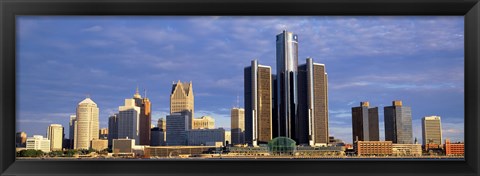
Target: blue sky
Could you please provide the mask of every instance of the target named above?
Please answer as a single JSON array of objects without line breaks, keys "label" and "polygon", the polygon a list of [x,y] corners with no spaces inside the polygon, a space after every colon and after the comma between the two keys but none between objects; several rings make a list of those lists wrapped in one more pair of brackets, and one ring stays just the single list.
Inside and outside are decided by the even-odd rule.
[{"label": "blue sky", "polygon": [[192,81],[195,95],[195,116],[209,115],[215,118],[217,127],[230,128],[230,108],[236,105],[238,95],[243,108],[243,68],[249,65],[252,59],[258,59],[260,64],[271,66],[275,73],[275,36],[285,28],[299,35],[299,64],[305,63],[305,58],[312,57],[316,63],[324,63],[329,76],[329,120],[330,134],[351,143],[351,107],[358,106],[361,101],[369,101],[371,106],[379,106],[380,136],[384,140],[383,106],[390,106],[392,100],[402,100],[404,105],[412,107],[414,137],[421,141],[421,117],[431,115],[438,115],[442,117],[443,135],[455,141],[463,141],[464,130],[464,16],[417,17],[373,16],[352,17],[344,16],[288,17],[167,17],[132,17],[122,16],[84,17],[22,16],[17,18],[17,131],[26,131],[29,137],[35,134],[45,135],[47,126],[52,123],[63,124],[67,133],[69,114],[75,114],[76,105],[88,94],[100,107],[100,127],[107,127],[108,116],[118,111],[118,106],[123,105],[125,98],[132,98],[137,84],[141,90],[146,89],[152,104],[152,122],[169,113],[169,94],[173,80]]}]

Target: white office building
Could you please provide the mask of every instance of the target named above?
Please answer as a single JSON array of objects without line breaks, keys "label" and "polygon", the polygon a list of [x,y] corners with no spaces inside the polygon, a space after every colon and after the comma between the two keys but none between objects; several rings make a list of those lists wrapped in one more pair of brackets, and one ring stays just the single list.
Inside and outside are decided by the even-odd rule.
[{"label": "white office building", "polygon": [[50,152],[50,140],[46,138],[45,138],[41,135],[35,135],[32,137],[28,137],[26,141],[26,149],[40,150],[44,152]]}]

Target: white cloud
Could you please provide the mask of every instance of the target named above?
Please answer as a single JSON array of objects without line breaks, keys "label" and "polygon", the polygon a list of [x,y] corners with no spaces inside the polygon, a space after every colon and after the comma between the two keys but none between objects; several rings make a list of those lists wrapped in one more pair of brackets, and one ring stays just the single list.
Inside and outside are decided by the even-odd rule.
[{"label": "white cloud", "polygon": [[85,28],[81,31],[90,32],[99,32],[103,30],[103,27],[96,25],[95,26],[87,27],[89,28]]}]

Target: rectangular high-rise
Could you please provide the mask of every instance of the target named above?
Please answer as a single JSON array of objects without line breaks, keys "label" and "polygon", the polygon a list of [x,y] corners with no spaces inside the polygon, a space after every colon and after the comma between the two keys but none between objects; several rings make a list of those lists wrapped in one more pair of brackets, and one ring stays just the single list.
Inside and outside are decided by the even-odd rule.
[{"label": "rectangular high-rise", "polygon": [[244,72],[245,108],[245,139],[247,143],[254,146],[261,143],[268,143],[272,138],[272,92],[271,67],[258,64],[257,60],[253,60],[250,66],[245,68]]},{"label": "rectangular high-rise", "polygon": [[441,145],[442,143],[442,135],[441,120],[440,116],[427,116],[422,119],[422,137],[423,145],[430,144],[434,144]]},{"label": "rectangular high-rise", "polygon": [[327,75],[324,64],[314,63],[312,58],[307,58],[306,64],[300,65],[298,69],[298,113],[296,126],[295,139],[298,144],[307,144],[312,146],[317,145],[327,145],[329,140],[328,123],[328,90]]},{"label": "rectangular high-rise", "polygon": [[232,108],[231,111],[231,143],[232,145],[243,144],[245,143],[245,138],[244,134],[245,130],[245,110],[242,108]]},{"label": "rectangular high-rise", "polygon": [[75,129],[76,115],[70,115],[69,124],[69,148],[72,149],[73,149],[74,143],[74,139],[75,135],[74,133]]},{"label": "rectangular high-rise", "polygon": [[378,107],[369,108],[369,102],[361,102],[359,107],[352,107],[352,136],[353,144],[358,138],[358,141],[379,141],[379,130],[378,111]]},{"label": "rectangular high-rise", "polygon": [[118,114],[112,114],[108,119],[108,144],[109,148],[111,148],[113,144],[113,139],[118,139]]},{"label": "rectangular high-rise", "polygon": [[135,99],[125,99],[125,105],[119,107],[118,120],[118,139],[135,139],[136,145],[139,145],[139,125],[140,107],[136,106],[135,103]]},{"label": "rectangular high-rise", "polygon": [[277,75],[276,73],[277,82],[275,99],[276,103],[276,109],[278,130],[277,135],[292,138],[296,137],[295,131],[296,122],[298,123],[297,113],[298,103],[297,87],[298,59],[298,36],[291,32],[284,31],[276,36],[276,60],[277,68],[276,66]]},{"label": "rectangular high-rise", "polygon": [[169,130],[166,130],[166,145],[171,146],[183,146],[187,145],[187,131],[191,125],[188,123],[191,123],[190,116],[189,118],[190,113],[186,112],[182,112],[184,113],[174,113],[166,116],[166,128]]},{"label": "rectangular high-rise", "polygon": [[50,149],[51,151],[55,151],[62,150],[63,145],[64,131],[62,125],[58,124],[52,124],[48,127],[47,132],[47,137],[50,141]]},{"label": "rectangular high-rise", "polygon": [[177,113],[188,113],[189,121],[188,126],[189,124],[188,129],[193,129],[194,107],[194,97],[192,85],[192,82],[188,83],[187,82],[183,83],[179,80],[178,82],[173,84],[171,93],[170,98],[170,114]]},{"label": "rectangular high-rise", "polygon": [[412,144],[413,142],[412,121],[411,108],[402,105],[402,101],[392,101],[392,106],[384,107],[384,111],[385,133],[385,141],[392,141],[393,143],[404,144]]}]

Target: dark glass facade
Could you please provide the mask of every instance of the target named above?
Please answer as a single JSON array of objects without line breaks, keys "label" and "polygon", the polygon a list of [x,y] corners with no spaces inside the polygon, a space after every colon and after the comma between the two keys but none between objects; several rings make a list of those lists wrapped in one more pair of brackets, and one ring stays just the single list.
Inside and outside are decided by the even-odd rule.
[{"label": "dark glass facade", "polygon": [[384,107],[385,134],[385,141],[391,141],[398,144],[412,144],[413,142],[412,121],[411,112],[411,108],[403,106],[401,101],[393,101],[393,105],[391,106]]},{"label": "dark glass facade", "polygon": [[118,139],[118,118],[116,114],[111,116],[108,119],[108,144],[109,148],[111,148],[113,144],[112,141],[114,139]]},{"label": "dark glass facade", "polygon": [[361,141],[379,141],[379,132],[378,111],[378,107],[369,108],[368,102],[361,102],[360,107],[352,107],[352,139],[354,144],[356,140]]},{"label": "dark glass facade", "polygon": [[295,137],[295,122],[298,121],[297,116],[298,101],[297,88],[298,50],[298,36],[285,30],[276,36],[276,44],[277,82],[276,109],[278,116],[277,116],[279,123],[278,136],[285,136],[291,138]]},{"label": "dark glass facade", "polygon": [[190,113],[186,112],[182,113],[176,113],[169,115],[167,115],[166,120],[166,128],[169,130],[166,130],[166,145],[173,146],[179,145],[183,145],[183,146],[187,145],[187,140],[186,131],[189,130],[189,117]]}]

